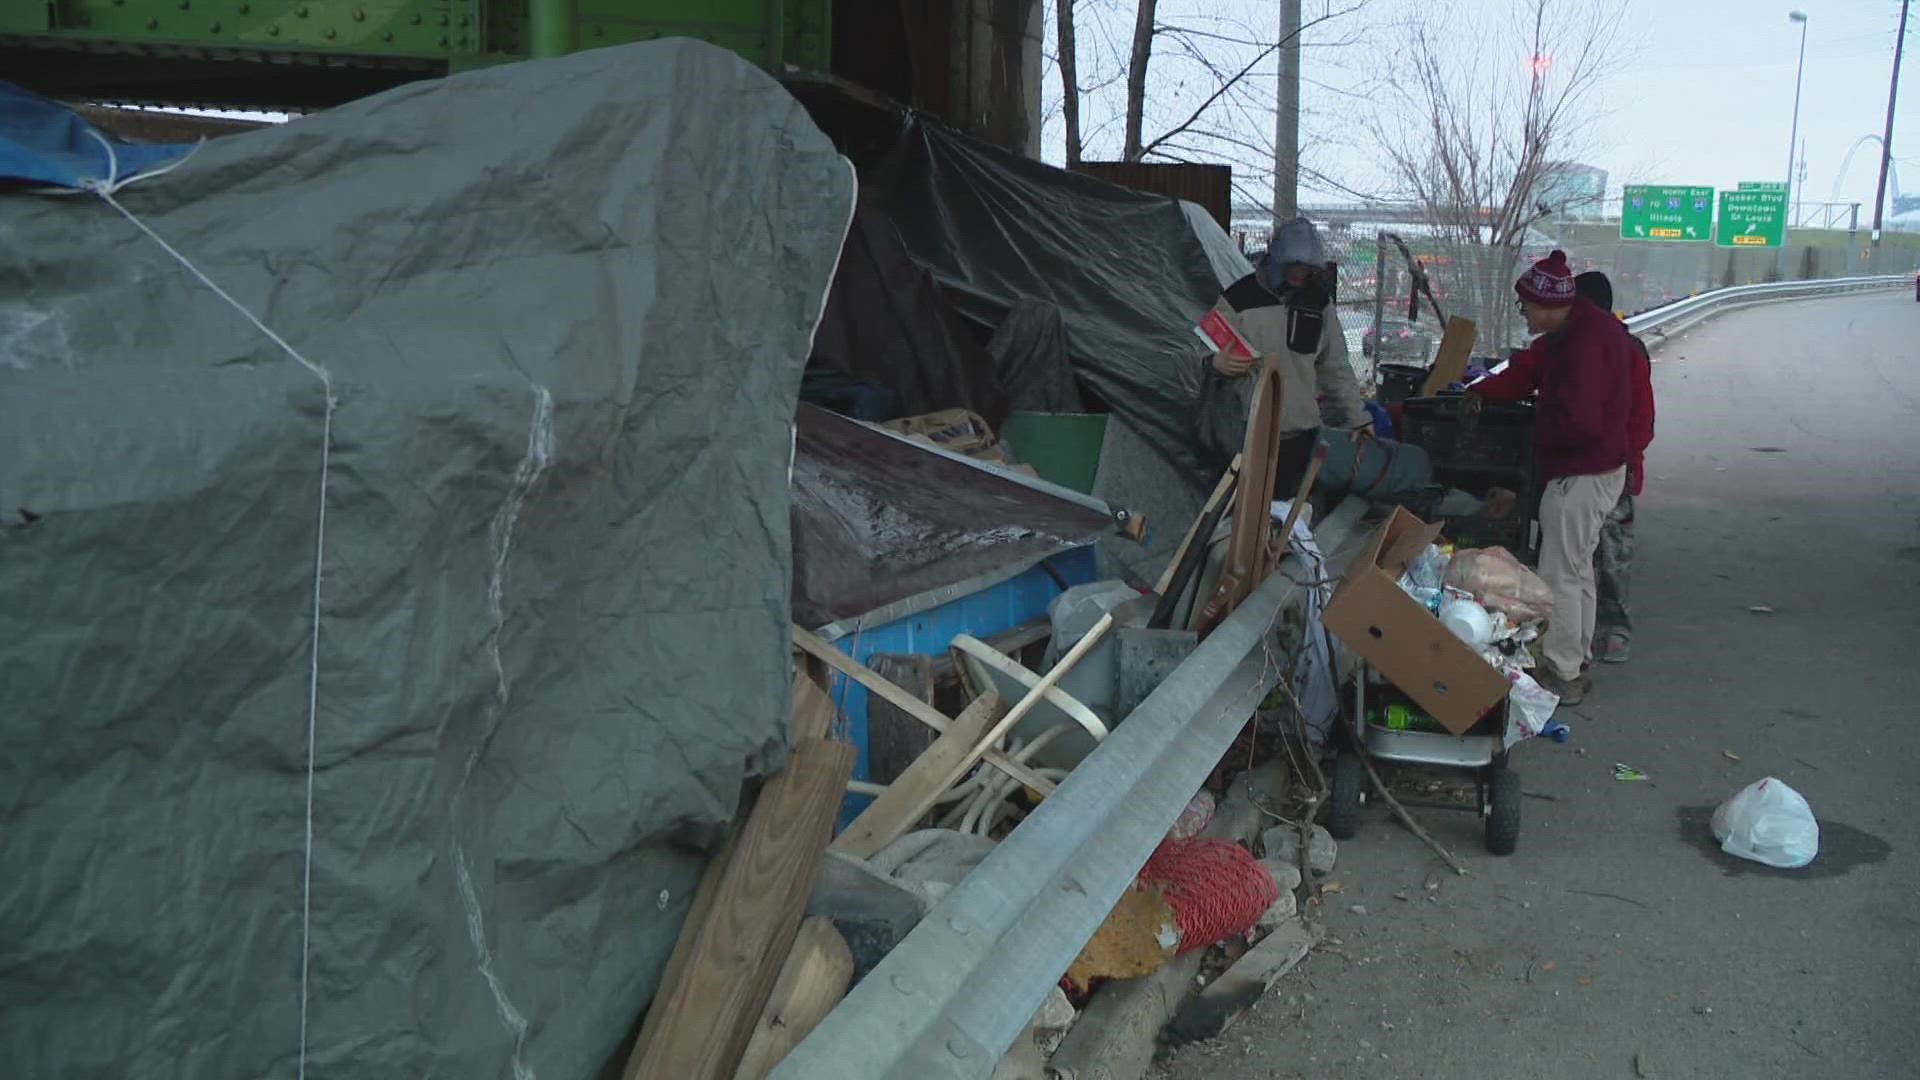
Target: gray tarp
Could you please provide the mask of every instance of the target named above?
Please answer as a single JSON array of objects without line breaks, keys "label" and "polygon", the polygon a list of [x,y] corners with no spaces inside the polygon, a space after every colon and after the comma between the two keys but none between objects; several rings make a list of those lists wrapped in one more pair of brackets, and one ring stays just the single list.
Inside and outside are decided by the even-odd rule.
[{"label": "gray tarp", "polygon": [[98,198],[0,196],[0,866],[0,1059],[10,1077],[292,1078],[303,1046],[308,1077],[586,1078],[607,1061],[651,994],[710,844],[749,776],[777,761],[785,712],[790,559],[787,481],[797,384],[854,202],[851,169],[772,79],[718,48],[679,42],[610,49],[411,86],[271,130],[211,142],[175,173],[122,191],[122,202],[331,376],[334,398],[315,651],[315,572],[325,407],[320,383]]}]

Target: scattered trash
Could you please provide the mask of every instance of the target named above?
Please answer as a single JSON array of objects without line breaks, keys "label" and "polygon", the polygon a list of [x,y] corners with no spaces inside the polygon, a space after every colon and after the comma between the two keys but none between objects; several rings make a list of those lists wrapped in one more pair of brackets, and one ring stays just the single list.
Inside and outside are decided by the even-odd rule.
[{"label": "scattered trash", "polygon": [[1357,916],[1365,916],[1369,913],[1366,905],[1350,905],[1349,912]]},{"label": "scattered trash", "polygon": [[1636,1052],[1633,1061],[1636,1076],[1646,1080],[1654,1075],[1647,1063],[1645,1052]]},{"label": "scattered trash", "polygon": [[1809,865],[1819,853],[1819,825],[1804,797],[1779,779],[1768,777],[1747,786],[1715,810],[1710,823],[1713,833],[1725,853],[1783,869],[1796,869]]},{"label": "scattered trash", "polygon": [[1750,447],[1750,451],[1760,453],[1782,453],[1786,452],[1784,447],[1768,446],[1757,446]]},{"label": "scattered trash", "polygon": [[1742,761],[1742,757],[1731,751],[1723,750],[1723,756],[1730,761],[1737,763]]},{"label": "scattered trash", "polygon": [[1764,615],[1769,615],[1776,614],[1777,610],[1773,607],[1769,605],[1753,605],[1748,608],[1749,613]]},{"label": "scattered trash", "polygon": [[1625,763],[1616,762],[1613,768],[1613,776],[1616,781],[1627,782],[1649,780],[1651,776]]},{"label": "scattered trash", "polygon": [[1445,585],[1472,594],[1488,611],[1502,613],[1518,625],[1550,618],[1553,604],[1552,591],[1541,578],[1504,548],[1490,547],[1457,551],[1445,568]]},{"label": "scattered trash", "polygon": [[1395,891],[1393,895],[1396,900],[1406,902],[1411,900],[1411,895],[1405,890]]}]

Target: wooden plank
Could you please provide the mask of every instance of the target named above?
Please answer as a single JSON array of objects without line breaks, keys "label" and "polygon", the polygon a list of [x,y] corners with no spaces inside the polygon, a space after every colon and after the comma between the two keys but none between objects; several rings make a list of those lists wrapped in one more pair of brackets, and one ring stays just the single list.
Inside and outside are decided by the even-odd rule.
[{"label": "wooden plank", "polygon": [[[876,695],[869,695],[867,702],[867,780],[883,785],[891,783],[934,744],[939,735]],[[874,654],[867,657],[867,667],[931,705],[935,700],[935,683],[932,673],[933,661],[931,657],[915,654]]]},{"label": "wooden plank", "polygon": [[756,1026],[734,1080],[764,1080],[786,1055],[810,1032],[844,996],[851,983],[855,964],[847,943],[828,917],[812,916],[803,921],[767,1004]]},{"label": "wooden plank", "polygon": [[[919,700],[902,688],[880,676],[869,668],[798,625],[793,625],[792,636],[795,644],[935,731],[944,734],[953,723],[936,708]],[[1011,760],[998,750],[988,748],[976,761],[981,760],[1042,795],[1050,794],[1057,785],[1027,767]]]},{"label": "wooden plank", "polygon": [[1472,320],[1456,316],[1448,319],[1439,348],[1421,392],[1421,396],[1433,396],[1444,390],[1447,386],[1464,378],[1477,337],[1477,327]]},{"label": "wooden plank", "polygon": [[904,834],[933,808],[940,795],[949,789],[940,785],[956,763],[964,759],[1002,712],[1004,705],[998,694],[989,690],[970,704],[931,747],[886,788],[830,845],[831,850],[868,859]]},{"label": "wooden plank", "polygon": [[950,788],[995,744],[1041,701],[1049,690],[1097,644],[1114,624],[1112,613],[1106,613],[992,728],[963,758],[952,766],[938,784],[938,790],[943,791]]},{"label": "wooden plank", "polygon": [[765,785],[720,870],[709,874],[695,907],[705,911],[697,926],[690,917],[663,979],[624,1073],[625,1080],[729,1080],[737,1068],[791,946],[855,758],[854,748],[844,743],[811,738],[796,747],[786,766]]},{"label": "wooden plank", "polygon": [[826,691],[803,670],[796,675],[793,685],[789,728],[790,746],[798,746],[810,739],[823,739],[829,736],[836,713],[834,704]]},{"label": "wooden plank", "polygon": [[1200,993],[1183,1004],[1165,1031],[1165,1039],[1174,1046],[1217,1037],[1264,996],[1274,983],[1304,959],[1314,943],[1314,937],[1297,918],[1284,923],[1231,966]]},{"label": "wooden plank", "polygon": [[1243,456],[1237,453],[1191,524],[1183,539],[1166,565],[1153,591],[1157,594],[1164,595],[1180,563],[1195,540],[1197,532],[1202,522],[1225,497],[1239,471]]}]

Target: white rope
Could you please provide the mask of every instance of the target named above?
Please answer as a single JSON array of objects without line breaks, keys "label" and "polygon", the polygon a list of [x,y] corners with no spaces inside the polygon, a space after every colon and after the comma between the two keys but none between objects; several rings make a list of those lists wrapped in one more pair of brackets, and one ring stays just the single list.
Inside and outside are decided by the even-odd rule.
[{"label": "white rope", "polygon": [[186,157],[150,172],[122,179],[118,177],[118,159],[110,142],[89,130],[108,150],[110,176],[104,181],[83,181],[83,190],[97,196],[170,255],[192,275],[321,382],[324,398],[318,501],[316,521],[309,662],[308,710],[306,727],[305,792],[301,913],[301,940],[299,1041],[296,1076],[303,1080],[307,1053],[311,947],[311,909],[314,844],[314,802],[317,742],[317,697],[327,495],[329,478],[332,424],[337,404],[329,371],[308,359],[115,198],[114,193],[127,184],[168,172],[185,162]]}]

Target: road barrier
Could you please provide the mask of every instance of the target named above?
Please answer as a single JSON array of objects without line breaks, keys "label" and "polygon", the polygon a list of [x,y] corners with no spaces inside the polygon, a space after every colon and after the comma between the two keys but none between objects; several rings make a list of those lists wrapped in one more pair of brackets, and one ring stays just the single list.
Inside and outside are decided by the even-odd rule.
[{"label": "road barrier", "polygon": [[1910,273],[1878,276],[1802,281],[1789,281],[1726,287],[1705,292],[1634,315],[1625,321],[1632,333],[1671,332],[1726,309],[1755,303],[1813,298],[1843,293],[1907,287],[1914,279]]}]

